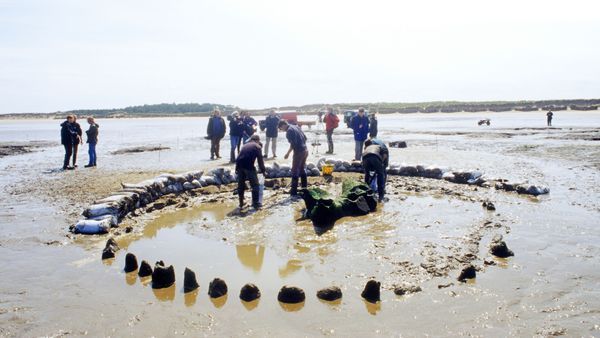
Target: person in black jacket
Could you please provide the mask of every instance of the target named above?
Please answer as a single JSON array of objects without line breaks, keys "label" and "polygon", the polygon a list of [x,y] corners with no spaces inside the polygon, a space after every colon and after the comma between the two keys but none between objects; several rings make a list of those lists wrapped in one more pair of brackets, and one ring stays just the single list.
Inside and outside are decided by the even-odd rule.
[{"label": "person in black jacket", "polygon": [[73,123],[74,119],[74,115],[69,115],[65,121],[61,124],[61,143],[64,147],[65,151],[63,166],[63,170],[71,170],[75,168],[68,165],[73,154],[73,145],[78,143],[78,137],[76,129]]},{"label": "person in black jacket", "polygon": [[77,116],[73,114],[73,125],[76,131],[77,136],[77,140],[73,145],[73,153],[72,157],[73,163],[73,167],[76,168],[79,166],[76,164],[77,160],[78,148],[79,144],[83,144],[82,134],[83,134],[82,128],[78,122],[76,122],[77,118]]},{"label": "person in black jacket", "polygon": [[230,163],[235,163],[236,153],[236,147],[238,156],[239,155],[243,132],[243,123],[237,111],[234,111],[228,118],[229,122],[230,138],[231,145],[230,158]]},{"label": "person in black jacket", "polygon": [[89,163],[84,167],[94,167],[97,165],[96,160],[96,146],[98,139],[98,131],[99,125],[95,123],[94,117],[88,117],[87,120],[90,126],[88,130],[86,131],[88,147]]},{"label": "person in black jacket", "polygon": [[259,182],[255,165],[255,161],[258,161],[259,169],[264,176],[266,169],[265,171],[264,161],[262,155],[262,145],[260,142],[260,137],[257,135],[252,135],[247,143],[243,147],[236,161],[236,167],[235,169],[238,180],[239,209],[244,209],[244,194],[246,187],[245,181],[248,180],[252,190],[252,202],[254,209],[260,209],[261,207],[259,199]]},{"label": "person in black jacket", "polygon": [[374,112],[370,115],[369,124],[369,137],[372,138],[372,139],[377,137],[378,133],[378,121]]},{"label": "person in black jacket", "polygon": [[272,148],[273,158],[276,158],[276,151],[278,132],[278,126],[280,118],[273,109],[271,110],[265,121],[266,131],[265,130],[266,136],[266,141],[264,151],[264,157],[267,158],[268,156],[268,151],[269,145],[272,141]]},{"label": "person in black jacket", "polygon": [[207,128],[207,134],[211,141],[211,160],[215,159],[215,157],[220,160],[220,142],[226,133],[226,125],[224,120],[221,116],[221,112],[216,108],[209,120]]},{"label": "person in black jacket", "polygon": [[[362,154],[362,164],[365,176],[365,183],[371,185],[373,179],[376,179],[379,198],[379,202],[383,202],[385,198],[385,186],[387,177],[386,170],[389,163],[389,152],[385,144],[381,141],[377,139],[367,139],[364,144],[365,148]],[[374,172],[374,176],[371,176],[371,172]]]}]

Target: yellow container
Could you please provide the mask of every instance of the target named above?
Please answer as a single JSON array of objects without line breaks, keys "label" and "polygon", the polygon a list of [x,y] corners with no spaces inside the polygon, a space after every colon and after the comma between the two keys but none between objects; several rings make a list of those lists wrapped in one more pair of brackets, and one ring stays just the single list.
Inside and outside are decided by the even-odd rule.
[{"label": "yellow container", "polygon": [[333,173],[334,169],[334,165],[330,164],[325,164],[324,166],[323,164],[322,171],[323,175],[331,175]]}]

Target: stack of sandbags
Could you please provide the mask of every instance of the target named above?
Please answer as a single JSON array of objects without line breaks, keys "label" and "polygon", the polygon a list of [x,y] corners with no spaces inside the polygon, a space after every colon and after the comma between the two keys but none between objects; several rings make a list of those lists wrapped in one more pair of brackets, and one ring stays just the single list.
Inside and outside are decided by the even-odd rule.
[{"label": "stack of sandbags", "polygon": [[[285,165],[275,162],[270,165],[265,165],[266,174],[266,178],[283,178],[287,177],[288,178],[292,176],[291,169],[291,165]],[[307,163],[305,170],[307,176],[320,176],[320,171],[314,163]]]}]

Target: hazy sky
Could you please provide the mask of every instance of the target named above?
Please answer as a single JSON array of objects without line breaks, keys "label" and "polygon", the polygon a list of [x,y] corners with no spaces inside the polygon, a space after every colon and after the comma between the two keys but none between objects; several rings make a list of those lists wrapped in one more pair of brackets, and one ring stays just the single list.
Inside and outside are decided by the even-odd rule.
[{"label": "hazy sky", "polygon": [[526,0],[480,1],[397,1],[301,0],[234,1],[76,0],[0,0],[0,113],[19,112],[45,112],[83,108],[108,108],[164,102],[214,102],[252,108],[313,103],[452,100],[496,100],[600,97],[600,1],[530,1]]}]

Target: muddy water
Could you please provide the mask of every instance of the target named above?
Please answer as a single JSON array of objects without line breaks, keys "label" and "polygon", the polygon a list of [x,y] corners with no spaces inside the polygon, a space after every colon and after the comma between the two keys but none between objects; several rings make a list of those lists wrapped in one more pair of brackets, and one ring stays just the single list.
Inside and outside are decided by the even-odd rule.
[{"label": "muddy water", "polygon": [[[61,182],[75,180],[91,190],[94,181],[115,185],[153,170],[180,171],[217,164],[203,159],[207,149],[201,142],[202,127],[177,133],[183,126],[204,121],[197,119],[107,121],[101,124],[107,144],[100,151],[103,166],[95,171],[53,172],[60,163],[61,147],[53,146],[33,153],[2,158],[0,176],[0,253],[5,262],[0,283],[0,336],[112,335],[173,336],[177,335],[264,336],[269,334],[298,336],[317,335],[366,336],[432,335],[527,336],[540,335],[595,336],[600,334],[600,258],[598,221],[600,210],[600,155],[597,144],[582,137],[599,132],[600,119],[597,113],[562,114],[554,123],[565,129],[513,130],[517,127],[538,128],[545,118],[518,113],[492,115],[492,129],[473,126],[478,114],[442,114],[381,117],[382,139],[408,139],[408,149],[392,149],[392,161],[446,165],[455,168],[478,168],[491,175],[548,184],[552,194],[536,198],[415,179],[390,183],[390,202],[368,217],[342,219],[333,229],[319,236],[308,221],[298,221],[303,204],[280,200],[259,212],[243,217],[228,217],[234,204],[203,205],[155,215],[132,233],[117,237],[122,248],[113,262],[102,263],[99,255],[107,237],[65,237],[72,213],[76,214],[94,191],[79,191],[74,200],[64,196]],[[152,263],[160,259],[175,266],[177,282],[175,287],[154,293],[148,282],[122,272],[126,251]],[[23,122],[2,123],[1,141],[29,141],[35,134],[44,140],[53,140],[56,121],[38,121],[33,129]],[[483,264],[491,238],[501,233],[516,256],[489,266]],[[304,288],[308,300],[298,308],[283,308],[276,299],[278,289],[286,283]],[[141,143],[168,144],[173,149],[159,154],[109,155],[109,151]],[[370,277],[382,282],[382,302],[374,306],[363,302],[358,295]],[[474,252],[473,264],[480,268],[476,281],[464,285],[455,281],[463,260]],[[332,285],[340,286],[345,295],[339,304],[326,304],[314,297],[317,289]],[[211,301],[206,294],[209,281],[218,276],[226,280],[230,291],[228,298]],[[249,282],[257,284],[263,295],[258,303],[244,305],[237,296],[242,285]],[[201,288],[195,294],[183,295],[183,268],[195,270]],[[420,285],[424,291],[409,296],[397,297],[391,289],[404,281]],[[337,136],[339,157],[349,158],[351,135],[341,128]],[[492,213],[481,208],[480,199],[493,200],[498,210]],[[418,193],[404,189],[408,183],[420,188]],[[133,177],[130,170],[141,171]]]}]

